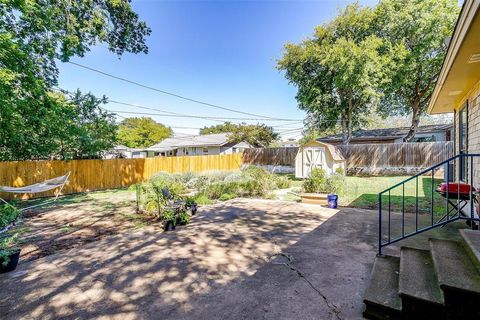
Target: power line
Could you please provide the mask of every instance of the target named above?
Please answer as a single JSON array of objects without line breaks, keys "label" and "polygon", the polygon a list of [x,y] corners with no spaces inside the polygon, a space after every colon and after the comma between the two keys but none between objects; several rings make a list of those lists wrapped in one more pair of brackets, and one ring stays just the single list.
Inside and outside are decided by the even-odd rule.
[{"label": "power line", "polygon": [[[262,121],[288,121],[298,123],[303,123],[303,120],[295,119],[271,119],[251,118],[229,117],[216,117],[193,115],[173,112],[164,110],[157,108],[148,107],[141,105],[125,102],[114,100],[107,98],[107,102],[110,102],[116,104],[134,107],[142,109],[155,111],[163,113],[165,114],[142,113],[138,112],[117,111],[109,110],[107,111],[118,113],[116,112],[125,113],[140,114],[149,115],[179,117],[196,118],[215,121],[224,122],[223,120],[239,120]],[[57,89],[68,94],[73,95],[74,93],[64,89],[59,88]]]},{"label": "power line", "polygon": [[[201,116],[188,115],[172,114],[162,114],[158,113],[138,112],[131,111],[111,110],[107,110],[114,113],[123,113],[127,114],[146,115],[154,116],[171,117],[192,118],[206,119],[225,120],[241,120],[260,121],[264,121],[269,119],[249,118],[243,118],[227,117],[223,117]],[[299,120],[289,119],[285,119],[283,120],[275,120],[278,121],[291,121],[295,122]]]},{"label": "power line", "polygon": [[278,118],[261,115],[237,110],[210,103],[195,99],[184,96],[174,93],[156,88],[128,79],[110,74],[106,72],[71,61],[69,63],[82,68],[101,74],[105,76],[119,80],[147,89],[171,96],[188,101],[207,106],[236,113],[252,116],[259,117],[266,119],[277,120],[281,120]]}]

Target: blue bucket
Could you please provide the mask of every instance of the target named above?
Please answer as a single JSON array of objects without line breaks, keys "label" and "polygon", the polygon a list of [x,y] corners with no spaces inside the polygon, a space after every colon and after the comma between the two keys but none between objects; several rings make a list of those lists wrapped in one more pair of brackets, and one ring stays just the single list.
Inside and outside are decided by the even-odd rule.
[{"label": "blue bucket", "polygon": [[327,196],[328,208],[336,209],[338,205],[338,195],[334,194],[328,194]]}]

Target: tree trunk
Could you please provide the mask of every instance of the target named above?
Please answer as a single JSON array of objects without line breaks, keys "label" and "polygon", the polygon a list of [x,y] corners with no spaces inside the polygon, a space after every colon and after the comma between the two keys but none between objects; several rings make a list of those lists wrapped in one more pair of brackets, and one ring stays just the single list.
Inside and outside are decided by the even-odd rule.
[{"label": "tree trunk", "polygon": [[348,103],[348,108],[346,111],[345,116],[342,123],[344,126],[344,133],[343,138],[342,145],[348,145],[350,142],[352,134],[352,118],[353,102],[351,97],[350,96]]},{"label": "tree trunk", "polygon": [[402,141],[407,142],[411,142],[415,136],[416,133],[420,122],[421,111],[420,110],[419,101],[416,100],[412,105],[412,111],[413,109],[412,117],[411,126],[408,133],[407,134]]}]

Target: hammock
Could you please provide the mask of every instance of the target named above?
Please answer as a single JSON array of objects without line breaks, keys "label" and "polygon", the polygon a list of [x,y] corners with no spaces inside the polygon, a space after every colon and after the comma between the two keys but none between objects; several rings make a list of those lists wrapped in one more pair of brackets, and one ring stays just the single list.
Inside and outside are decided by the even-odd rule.
[{"label": "hammock", "polygon": [[[22,211],[45,204],[46,203],[56,201],[63,188],[68,181],[70,174],[70,172],[62,176],[51,179],[38,183],[27,186],[21,187],[14,187],[0,186],[0,192],[13,193],[21,194],[30,193],[40,193],[59,188],[59,189],[55,194],[54,198],[40,204],[19,209],[21,211]],[[11,206],[8,202],[1,198],[0,200],[7,204]]]}]

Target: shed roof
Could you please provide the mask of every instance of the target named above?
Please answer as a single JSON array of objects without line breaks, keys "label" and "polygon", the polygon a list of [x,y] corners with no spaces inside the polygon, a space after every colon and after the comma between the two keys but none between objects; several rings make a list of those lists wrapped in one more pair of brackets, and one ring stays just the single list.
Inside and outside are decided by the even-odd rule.
[{"label": "shed roof", "polygon": [[308,147],[321,145],[328,149],[330,153],[335,161],[345,161],[345,159],[342,154],[339,153],[337,149],[332,145],[321,141],[315,140],[317,141],[312,141],[304,145],[303,147]]}]

